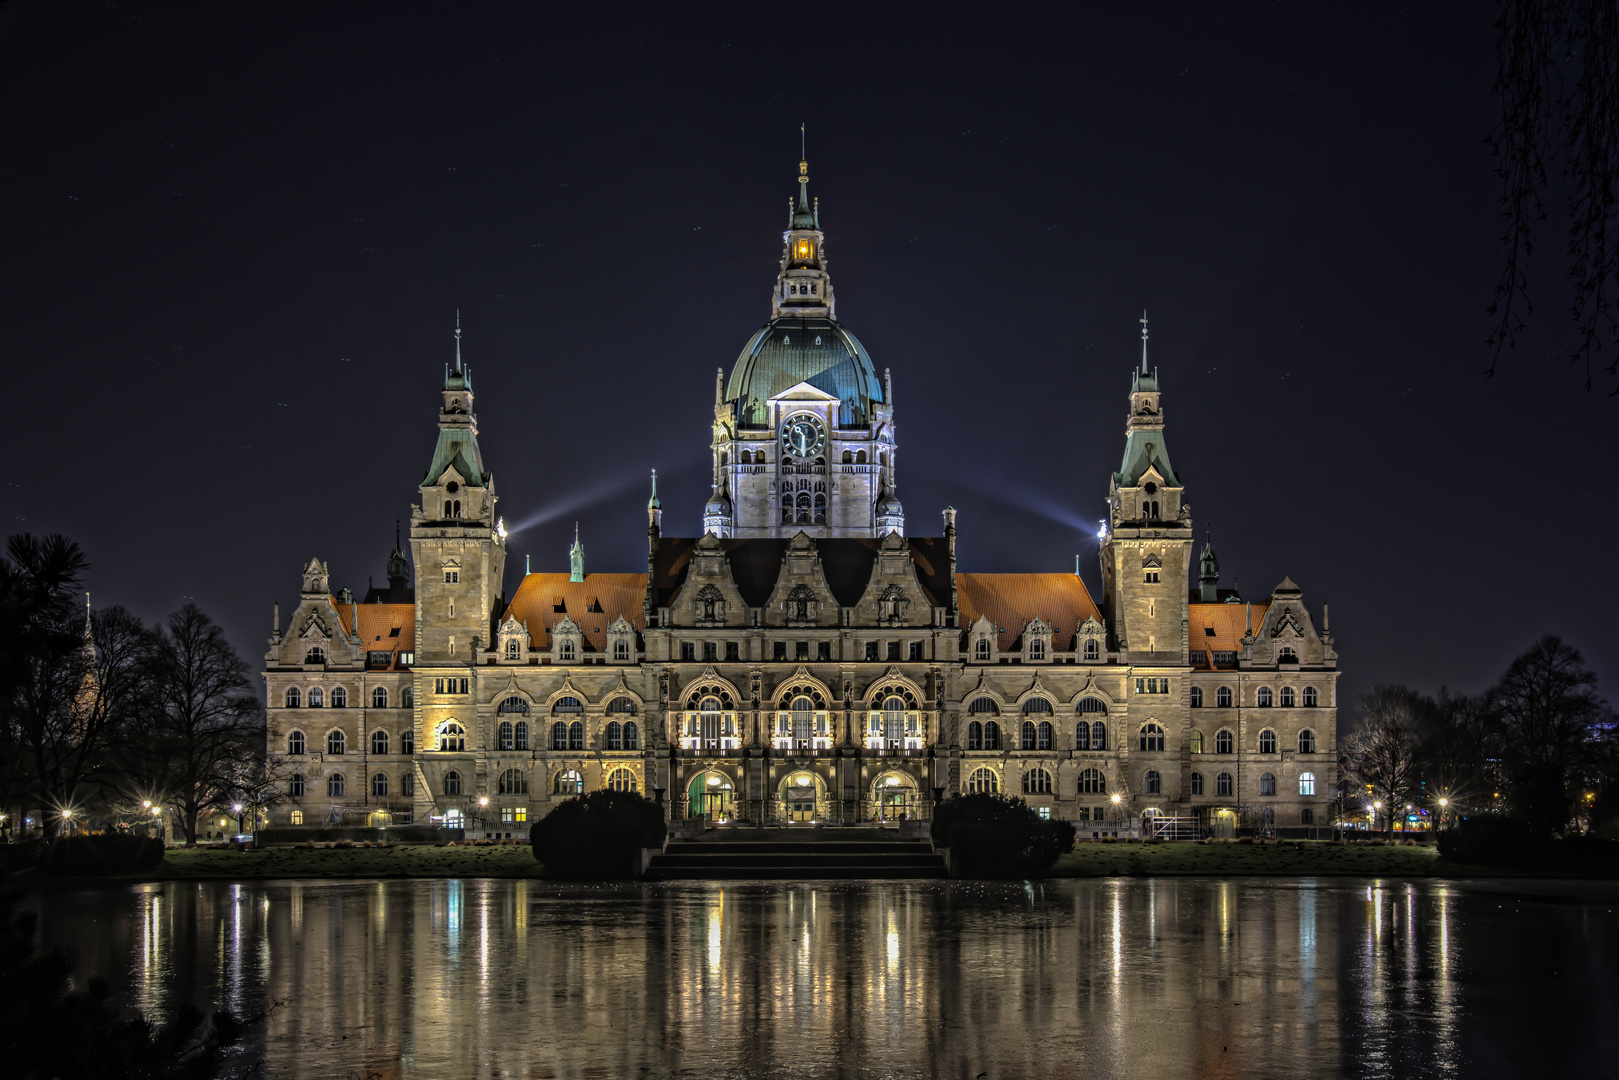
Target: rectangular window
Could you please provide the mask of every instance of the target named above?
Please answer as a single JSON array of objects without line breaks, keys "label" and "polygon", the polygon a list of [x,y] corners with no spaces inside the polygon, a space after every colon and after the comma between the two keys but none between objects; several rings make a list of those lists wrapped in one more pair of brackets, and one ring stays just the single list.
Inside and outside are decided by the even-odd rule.
[{"label": "rectangular window", "polygon": [[1162,678],[1152,677],[1142,678],[1138,677],[1134,681],[1135,694],[1168,694],[1170,690],[1170,680],[1166,677]]},{"label": "rectangular window", "polygon": [[458,570],[445,569],[444,574],[444,582],[447,584],[459,584],[459,574]]},{"label": "rectangular window", "polygon": [[915,662],[924,660],[924,643],[919,641],[909,642],[909,660]]},{"label": "rectangular window", "polygon": [[367,666],[373,668],[386,668],[390,665],[393,653],[385,651],[369,651],[367,654]]},{"label": "rectangular window", "polygon": [[468,693],[469,682],[468,678],[439,678],[435,680],[435,692],[442,695],[464,695]]},{"label": "rectangular window", "polygon": [[810,655],[809,648],[809,643],[805,641],[800,641],[796,643],[795,655],[797,660],[802,661],[807,661]]},{"label": "rectangular window", "polygon": [[817,659],[821,661],[829,661],[832,659],[831,652],[831,642],[827,641],[822,641],[817,644]]},{"label": "rectangular window", "polygon": [[725,660],[732,662],[739,661],[739,643],[734,641],[725,643]]},{"label": "rectangular window", "polygon": [[718,658],[718,643],[714,642],[703,642],[703,657],[706,662],[715,662]]},{"label": "rectangular window", "polygon": [[779,661],[785,661],[787,658],[787,643],[784,641],[775,641],[773,644],[773,659]]},{"label": "rectangular window", "polygon": [[901,643],[897,641],[892,641],[888,643],[887,655],[889,661],[899,661],[901,658]]},{"label": "rectangular window", "polygon": [[865,644],[865,659],[868,661],[875,661],[879,660],[879,643],[875,641],[867,641]]},{"label": "rectangular window", "polygon": [[1050,820],[1051,816],[1051,808],[1048,806],[1042,806],[1037,808],[1037,813],[1040,819],[1045,820]]},{"label": "rectangular window", "polygon": [[411,666],[414,662],[414,655],[413,651],[402,651],[399,655],[399,664],[402,666]]},{"label": "rectangular window", "polygon": [[1155,570],[1150,570],[1145,572],[1145,583],[1159,583],[1159,571]]},{"label": "rectangular window", "polygon": [[695,661],[696,657],[696,650],[695,643],[691,642],[682,642],[680,657],[682,661]]}]

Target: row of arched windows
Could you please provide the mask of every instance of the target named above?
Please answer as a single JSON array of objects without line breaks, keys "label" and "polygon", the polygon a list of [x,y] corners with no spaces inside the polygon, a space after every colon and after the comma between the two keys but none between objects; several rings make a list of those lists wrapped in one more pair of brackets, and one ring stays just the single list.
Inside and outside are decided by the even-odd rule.
[{"label": "row of arched windows", "polygon": [[[1002,750],[1001,724],[994,720],[981,721],[973,720],[967,724],[966,750]],[[1019,746],[1023,750],[1054,750],[1054,728],[1051,722],[1026,720],[1021,723]],[[1088,722],[1083,720],[1076,723],[1074,748],[1080,750],[1105,750],[1107,746],[1106,722],[1100,721]]]},{"label": "row of arched windows", "polygon": [[[497,777],[496,794],[501,796],[526,795],[530,790],[528,775],[523,769],[506,769]],[[638,791],[638,781],[633,770],[621,767],[612,770],[607,776],[606,785],[610,790],[632,792]],[[577,770],[564,770],[557,773],[553,788],[557,794],[579,794],[583,788],[583,778]],[[370,779],[370,795],[375,798],[388,798],[392,792],[391,778],[385,772],[376,772]],[[451,770],[445,774],[442,784],[444,796],[460,796],[466,793],[463,777],[459,771]],[[334,772],[325,778],[328,798],[347,797],[347,781],[344,773]],[[304,774],[296,773],[289,778],[288,795],[299,798],[306,796],[307,782]],[[407,798],[415,797],[414,775],[406,772],[399,780],[399,796]]]},{"label": "row of arched windows", "polygon": [[[1229,797],[1234,795],[1234,776],[1228,772],[1222,772],[1216,775],[1214,795],[1218,797]],[[1277,796],[1277,781],[1274,773],[1264,772],[1259,776],[1259,796]],[[1311,797],[1315,795],[1315,778],[1312,772],[1302,772],[1298,779],[1298,792],[1300,796]],[[1194,772],[1190,774],[1190,795],[1201,796],[1205,794],[1205,782],[1202,773]],[[1150,786],[1154,781],[1156,774],[1148,772],[1149,792],[1156,792],[1158,788]]]},{"label": "row of arched windows", "polygon": [[[284,691],[284,705],[288,708],[320,708],[326,706],[326,694],[321,686],[308,687],[307,694],[300,687],[294,686]],[[387,687],[374,687],[370,696],[372,708],[390,708],[390,693]],[[338,686],[330,690],[330,708],[347,708],[350,701],[346,687]],[[399,708],[411,708],[414,704],[414,688],[406,686],[399,694]]]},{"label": "row of arched windows", "polygon": [[[967,706],[968,715],[985,715],[998,716],[1001,712],[1000,706],[992,697],[978,697],[971,700]],[[1031,697],[1023,703],[1019,710],[1022,715],[1039,714],[1050,714],[1055,711],[1051,701],[1041,697]],[[1106,715],[1108,710],[1105,702],[1096,697],[1083,697],[1075,704],[1075,712],[1088,715],[1095,714]]]},{"label": "row of arched windows", "polygon": [[[1022,786],[1024,794],[1049,795],[1054,791],[1054,785],[1050,771],[1043,768],[1034,768],[1023,773]],[[967,789],[970,793],[997,793],[1000,788],[1000,778],[993,769],[981,767],[972,771],[968,778]],[[1080,794],[1107,795],[1106,779],[1101,771],[1092,768],[1083,770],[1078,777],[1077,786]]]},{"label": "row of arched windows", "polygon": [[[389,732],[379,729],[370,736],[370,753],[374,756],[387,756],[391,751],[392,741]],[[304,731],[294,729],[287,735],[286,752],[290,755],[304,756],[308,751],[308,742]],[[326,734],[325,751],[326,755],[343,755],[347,750],[345,733],[340,729],[334,729]],[[414,754],[414,732],[408,729],[400,734],[398,753],[406,755]]]},{"label": "row of arched windows", "polygon": [[[1265,728],[1258,733],[1257,749],[1260,754],[1275,754],[1279,752],[1280,741],[1275,729]],[[1213,751],[1217,754],[1232,754],[1235,750],[1235,734],[1228,728],[1221,728],[1215,733]],[[1315,754],[1318,748],[1315,734],[1312,729],[1306,728],[1298,732],[1297,742],[1298,754]],[[1191,753],[1204,753],[1204,738],[1202,732],[1194,730],[1190,735]]]},{"label": "row of arched windows", "polygon": [[[1285,708],[1290,708],[1300,704],[1307,708],[1317,707],[1319,700],[1317,688],[1310,686],[1304,687],[1300,695],[1292,686],[1283,686],[1275,695],[1270,687],[1260,686],[1256,693],[1256,707],[1266,708],[1275,705]],[[1215,708],[1231,708],[1234,702],[1232,687],[1222,686],[1216,689]],[[1197,708],[1204,706],[1203,688],[1193,686],[1190,692],[1190,707]]]},{"label": "row of arched windows", "polygon": [[[378,772],[370,777],[370,795],[374,798],[388,798],[392,793],[392,783],[388,773]],[[330,774],[325,778],[328,798],[339,798],[346,797],[347,781],[345,775],[339,772]],[[306,779],[304,775],[295,773],[289,778],[288,793],[293,798],[303,797],[306,793]],[[410,798],[415,795],[415,779],[413,774],[405,773],[399,780],[398,791],[399,797]]]}]

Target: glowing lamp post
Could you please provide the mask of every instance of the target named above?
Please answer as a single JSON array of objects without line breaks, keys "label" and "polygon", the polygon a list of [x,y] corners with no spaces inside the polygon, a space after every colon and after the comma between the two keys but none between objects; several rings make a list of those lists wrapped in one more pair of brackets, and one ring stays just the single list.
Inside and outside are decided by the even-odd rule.
[{"label": "glowing lamp post", "polygon": [[243,833],[243,814],[244,808],[242,804],[238,803],[233,806],[233,810],[237,818],[238,827],[237,832],[238,836]]},{"label": "glowing lamp post", "polygon": [[479,800],[480,814],[478,824],[479,832],[487,832],[487,827],[485,821],[485,811],[488,805],[488,800],[487,796],[481,796]]},{"label": "glowing lamp post", "polygon": [[1111,795],[1111,801],[1114,811],[1115,836],[1119,830],[1122,811],[1121,808],[1122,799],[1120,794],[1116,792]]}]

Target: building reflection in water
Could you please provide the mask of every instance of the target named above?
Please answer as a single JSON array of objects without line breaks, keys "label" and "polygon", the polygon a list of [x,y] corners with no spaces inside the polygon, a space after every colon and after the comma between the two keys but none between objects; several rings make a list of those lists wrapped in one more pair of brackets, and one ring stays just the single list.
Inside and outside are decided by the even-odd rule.
[{"label": "building reflection in water", "polygon": [[[852,1067],[889,1077],[1038,1075],[1051,1077],[1458,1074],[1477,1040],[1505,1028],[1489,997],[1468,994],[1502,949],[1486,943],[1521,938],[1510,919],[1551,919],[1574,970],[1547,984],[1566,1025],[1597,1041],[1619,1039],[1592,1013],[1617,993],[1612,969],[1589,958],[1615,954],[1616,904],[1528,908],[1447,883],[1118,878],[1037,884],[956,882],[576,886],[542,882],[477,880],[369,883],[173,884],[59,894],[41,908],[43,937],[77,950],[81,974],[107,973],[136,1009],[161,1015],[186,999],[251,1015],[281,1000],[258,1034],[272,1074],[404,1076],[823,1075]],[[1490,1063],[1496,1070],[1515,1053],[1509,1044]]]}]

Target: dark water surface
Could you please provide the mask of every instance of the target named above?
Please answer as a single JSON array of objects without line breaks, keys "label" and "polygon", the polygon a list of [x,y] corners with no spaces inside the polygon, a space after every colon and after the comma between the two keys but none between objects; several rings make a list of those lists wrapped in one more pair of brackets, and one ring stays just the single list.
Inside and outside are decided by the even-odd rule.
[{"label": "dark water surface", "polygon": [[242,1061],[263,1060],[274,1077],[958,1077],[1350,1077],[1619,1075],[1619,886],[1569,882],[1401,882],[1358,879],[1123,879],[1001,884],[942,882],[569,886],[543,882],[471,879],[451,881],[187,883],[45,893],[40,906],[43,939],[75,950],[80,975],[105,974],[132,1007],[157,1014],[186,999],[252,1014],[284,1001],[258,1028]]}]

